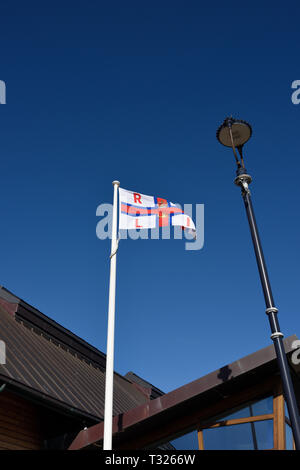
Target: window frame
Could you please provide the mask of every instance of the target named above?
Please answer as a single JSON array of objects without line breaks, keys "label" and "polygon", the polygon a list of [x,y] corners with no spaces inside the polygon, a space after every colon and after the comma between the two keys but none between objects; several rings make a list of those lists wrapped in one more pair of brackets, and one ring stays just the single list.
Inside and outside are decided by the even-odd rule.
[{"label": "window frame", "polygon": [[[197,427],[199,450],[205,450],[203,431],[206,429],[210,429],[241,424],[250,423],[268,420],[273,420],[273,448],[268,450],[285,450],[286,446],[285,424],[287,419],[285,415],[284,398],[280,381],[278,379],[268,393],[265,393],[259,396],[253,396],[252,400],[258,401],[271,396],[273,399],[273,413],[251,416],[242,418],[228,419],[217,419],[213,418],[211,421]],[[244,402],[246,407],[248,402]]]},{"label": "window frame", "polygon": [[273,448],[268,450],[286,450],[286,434],[285,423],[290,424],[285,415],[285,403],[279,373],[267,378],[247,388],[243,388],[227,395],[225,391],[216,391],[220,396],[220,400],[217,400],[212,404],[205,407],[195,408],[185,415],[170,423],[165,423],[164,427],[160,429],[160,434],[158,439],[156,428],[150,435],[147,440],[147,444],[142,448],[147,449],[155,449],[159,445],[172,441],[193,431],[197,433],[198,439],[198,450],[205,450],[203,433],[201,431],[212,426],[220,426],[219,422],[226,421],[222,416],[227,415],[235,410],[247,405],[254,401],[258,401],[268,397],[272,397],[273,405],[273,413],[251,416],[244,418],[236,418],[235,423],[230,418],[230,425],[239,424],[246,422],[255,422],[273,419]]}]

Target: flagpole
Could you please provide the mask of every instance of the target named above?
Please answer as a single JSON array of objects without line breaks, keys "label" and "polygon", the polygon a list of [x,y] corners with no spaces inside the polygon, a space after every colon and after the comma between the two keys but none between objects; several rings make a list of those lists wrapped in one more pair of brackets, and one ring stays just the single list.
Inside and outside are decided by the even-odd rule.
[{"label": "flagpole", "polygon": [[111,242],[110,269],[109,298],[108,318],[107,341],[106,371],[105,390],[104,426],[103,450],[112,450],[112,429],[113,407],[113,386],[114,364],[114,341],[115,319],[115,303],[116,281],[116,257],[118,245],[117,236],[117,225],[118,203],[118,190],[120,183],[119,181],[113,181],[114,192],[113,197],[112,237]]}]

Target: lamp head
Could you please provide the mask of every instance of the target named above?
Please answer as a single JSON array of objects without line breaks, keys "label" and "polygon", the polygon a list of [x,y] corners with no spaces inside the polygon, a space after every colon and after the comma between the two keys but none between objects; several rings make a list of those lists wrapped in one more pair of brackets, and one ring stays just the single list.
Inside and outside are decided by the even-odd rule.
[{"label": "lamp head", "polygon": [[[237,172],[240,173],[246,172],[243,157],[243,146],[250,138],[252,134],[252,129],[249,123],[245,121],[236,119],[232,117],[227,117],[218,129],[216,135],[219,142],[223,145],[227,147],[231,147],[233,151],[237,166]],[[240,161],[236,152],[236,147],[240,155]]]},{"label": "lamp head", "polygon": [[217,132],[217,138],[220,143],[228,147],[232,147],[232,143],[229,131],[231,128],[234,147],[242,147],[250,138],[252,134],[252,129],[249,123],[245,121],[232,118],[233,117],[227,117],[218,129]]}]

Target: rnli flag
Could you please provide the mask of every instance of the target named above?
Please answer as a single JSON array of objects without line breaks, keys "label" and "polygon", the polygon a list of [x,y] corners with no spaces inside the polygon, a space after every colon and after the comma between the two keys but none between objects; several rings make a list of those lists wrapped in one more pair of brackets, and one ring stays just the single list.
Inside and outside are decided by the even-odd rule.
[{"label": "rnli flag", "polygon": [[179,226],[190,230],[195,236],[196,230],[193,220],[178,207],[165,199],[158,197],[150,196],[135,192],[119,188],[119,202],[120,208],[119,215],[119,229],[148,229],[167,226]]}]

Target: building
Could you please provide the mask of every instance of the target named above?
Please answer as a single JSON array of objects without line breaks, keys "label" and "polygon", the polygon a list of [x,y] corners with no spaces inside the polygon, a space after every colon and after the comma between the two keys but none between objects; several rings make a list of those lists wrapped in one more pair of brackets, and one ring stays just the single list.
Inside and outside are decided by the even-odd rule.
[{"label": "building", "polygon": [[[6,363],[0,366],[0,449],[51,449],[90,450],[102,448],[105,375],[105,355],[7,290],[3,286],[0,290],[0,339],[6,344]],[[114,392],[113,449],[121,449],[293,449],[292,434],[283,396],[274,347],[271,345],[166,394],[132,372],[122,376],[116,372],[114,376]],[[293,344],[297,337],[291,335],[284,343],[292,374],[298,405],[300,401],[300,369],[290,360],[295,351]]]},{"label": "building", "polygon": [[[105,376],[105,355],[28,304],[2,287],[0,291],[0,339],[6,344],[6,363],[0,366],[0,449],[66,449],[80,430],[87,426],[91,426],[103,419]],[[132,384],[127,378],[115,373],[115,390],[114,413],[124,412],[146,402],[149,398],[142,387],[137,384]]]}]

